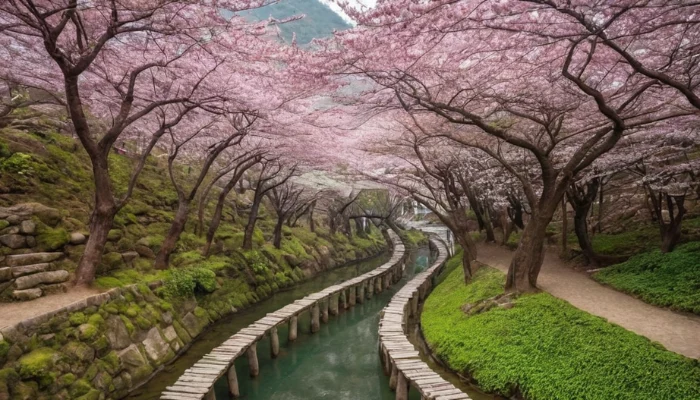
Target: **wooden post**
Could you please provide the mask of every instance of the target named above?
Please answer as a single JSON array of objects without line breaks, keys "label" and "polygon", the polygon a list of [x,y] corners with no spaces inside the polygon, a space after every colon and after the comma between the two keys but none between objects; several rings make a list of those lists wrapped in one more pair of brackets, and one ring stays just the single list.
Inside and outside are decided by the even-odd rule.
[{"label": "wooden post", "polygon": [[235,363],[230,365],[227,375],[229,388],[229,392],[230,396],[236,398],[240,396],[240,391],[239,384],[235,367]]},{"label": "wooden post", "polygon": [[257,342],[254,342],[248,349],[246,353],[248,360],[250,371],[250,377],[257,377],[259,373],[259,365],[258,361],[256,347],[257,349]]},{"label": "wooden post", "polygon": [[408,395],[409,389],[408,382],[404,374],[398,371],[398,376],[396,392],[396,400],[408,400]]},{"label": "wooden post", "polygon": [[311,333],[315,333],[319,331],[320,329],[319,313],[320,313],[318,301],[312,305],[311,310]]},{"label": "wooden post", "polygon": [[375,280],[376,279],[372,278],[368,281],[367,290],[367,298],[370,299],[373,297],[375,284]]},{"label": "wooden post", "polygon": [[329,310],[331,315],[336,316],[337,316],[339,312],[339,308],[340,294],[336,293],[336,294],[331,295],[329,299],[330,304],[329,306],[330,310]]},{"label": "wooden post", "polygon": [[365,297],[365,288],[366,282],[361,282],[359,286],[358,285],[357,302],[361,304],[364,303]]},{"label": "wooden post", "polygon": [[356,286],[351,286],[349,289],[349,304],[352,308],[356,303]]},{"label": "wooden post", "polygon": [[411,300],[411,312],[412,316],[416,317],[418,315],[418,311],[419,297],[418,291],[414,291]]},{"label": "wooden post", "polygon": [[278,333],[276,327],[272,327],[269,331],[271,348],[271,354],[272,358],[276,358],[279,354],[280,346]]},{"label": "wooden post", "polygon": [[379,276],[375,278],[375,293],[381,293],[383,288],[383,277],[381,276]]},{"label": "wooden post", "polygon": [[328,298],[321,300],[321,319],[323,323],[328,323],[329,319],[329,309],[330,295]]},{"label": "wooden post", "polygon": [[345,289],[340,292],[341,294],[341,300],[343,309],[349,309],[348,298],[347,290]]},{"label": "wooden post", "polygon": [[393,363],[391,366],[391,373],[390,377],[389,386],[391,390],[396,390],[397,386],[398,375],[399,375],[398,369]]},{"label": "wooden post", "polygon": [[295,315],[290,318],[289,323],[289,330],[288,339],[291,343],[291,341],[295,341],[297,338],[297,331],[298,319],[297,315]]}]

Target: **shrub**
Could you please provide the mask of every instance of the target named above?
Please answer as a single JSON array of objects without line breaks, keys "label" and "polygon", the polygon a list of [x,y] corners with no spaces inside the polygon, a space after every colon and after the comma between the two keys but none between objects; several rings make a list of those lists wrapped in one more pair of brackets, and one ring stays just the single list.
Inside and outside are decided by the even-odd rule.
[{"label": "shrub", "polygon": [[164,281],[164,294],[168,297],[185,297],[200,293],[209,293],[214,291],[217,286],[215,273],[208,269],[197,267],[190,268],[170,269]]}]

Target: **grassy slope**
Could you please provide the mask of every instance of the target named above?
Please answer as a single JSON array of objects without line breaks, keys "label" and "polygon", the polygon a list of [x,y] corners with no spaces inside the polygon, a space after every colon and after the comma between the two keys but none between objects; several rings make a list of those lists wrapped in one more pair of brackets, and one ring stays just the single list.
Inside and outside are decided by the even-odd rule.
[{"label": "grassy slope", "polygon": [[[227,213],[215,239],[222,244],[224,250],[205,260],[198,254],[204,240],[193,233],[197,205],[193,205],[190,220],[171,259],[173,268],[196,267],[213,271],[219,278],[219,283],[232,294],[239,293],[232,301],[236,307],[254,301],[281,287],[287,286],[306,278],[302,269],[324,258],[321,253],[327,251],[332,259],[339,263],[377,252],[385,243],[378,229],[367,239],[355,237],[349,239],[340,234],[332,235],[321,227],[314,234],[303,226],[292,228],[285,227],[281,249],[275,249],[270,243],[275,215],[263,205],[254,238],[254,250],[243,253],[239,251],[243,238],[244,215],[233,222]],[[39,202],[59,210],[64,218],[57,228],[42,227],[46,238],[55,241],[57,250],[64,245],[70,232],[77,231],[86,232],[91,200],[92,179],[89,161],[82,147],[69,136],[58,132],[55,126],[61,116],[51,116],[27,110],[19,110],[28,122],[21,130],[8,127],[0,129],[0,207],[23,202]],[[168,273],[152,270],[152,260],[140,257],[132,269],[117,265],[120,252],[132,250],[138,245],[144,245],[156,253],[170,225],[177,196],[165,174],[164,157],[150,157],[131,199],[115,218],[113,239],[107,244],[104,260],[98,271],[97,286],[106,288],[167,277]],[[135,160],[115,153],[110,156],[110,165],[115,191],[120,194],[125,191]],[[69,246],[69,255],[60,267],[73,271],[84,246]],[[176,171],[186,186],[197,172],[183,166]],[[208,214],[215,204],[210,200]],[[211,200],[216,198],[216,193],[212,193]]]},{"label": "grassy slope", "polygon": [[673,252],[664,254],[657,250],[635,256],[623,263],[605,269],[592,276],[598,281],[612,286],[617,289],[634,295],[651,304],[700,314],[700,269],[697,264],[700,260],[700,243],[696,242],[680,246]]},{"label": "grassy slope", "polygon": [[461,270],[455,267],[457,261],[453,258],[449,275],[427,299],[422,317],[422,326],[426,338],[441,359],[446,361],[453,370],[469,372],[484,390],[510,396],[518,389],[527,400],[618,399],[689,399],[700,398],[700,366],[697,362],[668,351],[644,338],[575,308],[568,303],[544,293],[519,297],[513,309],[494,309],[468,318],[459,308],[463,305],[503,293],[504,275],[495,269],[485,267],[476,272],[473,284],[466,286],[462,284]]}]

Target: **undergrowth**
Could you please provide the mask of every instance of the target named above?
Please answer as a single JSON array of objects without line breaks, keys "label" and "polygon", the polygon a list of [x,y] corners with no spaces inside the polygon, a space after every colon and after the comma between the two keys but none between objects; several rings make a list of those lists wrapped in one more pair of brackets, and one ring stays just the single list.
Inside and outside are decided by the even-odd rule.
[{"label": "undergrowth", "polygon": [[511,396],[520,391],[526,400],[621,399],[700,399],[700,366],[698,362],[665,350],[661,346],[611,323],[582,311],[546,293],[520,296],[512,309],[496,308],[481,314],[467,317],[461,310],[462,305],[495,296],[503,292],[504,274],[490,267],[483,267],[475,273],[473,283],[463,285],[461,269],[455,268],[427,299],[421,319],[425,337],[439,357],[455,370],[469,373],[485,391]]}]

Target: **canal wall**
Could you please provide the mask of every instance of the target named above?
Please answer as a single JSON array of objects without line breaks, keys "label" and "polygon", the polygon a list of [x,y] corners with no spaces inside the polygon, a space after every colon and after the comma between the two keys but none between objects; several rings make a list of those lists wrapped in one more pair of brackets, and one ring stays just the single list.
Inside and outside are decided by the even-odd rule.
[{"label": "canal wall", "polygon": [[[112,289],[28,320],[0,329],[0,400],[63,400],[71,399],[88,400],[119,399],[150,379],[166,365],[176,359],[209,325],[241,309],[238,303],[228,302],[222,290],[198,297],[167,299],[158,291],[163,282],[158,281],[149,285],[141,284]],[[258,296],[247,304],[252,304],[266,297]],[[308,275],[314,277],[319,271]]]},{"label": "canal wall", "polygon": [[447,249],[441,240],[431,239],[431,245],[438,250],[438,257],[430,267],[416,276],[395,294],[380,316],[379,337],[379,350],[384,372],[390,376],[389,386],[396,392],[396,400],[408,400],[410,387],[414,387],[425,400],[469,400],[469,396],[444,379],[421,360],[419,351],[410,343],[407,330],[409,318],[419,316],[419,303],[426,298],[433,286],[433,279],[443,270],[448,254]]},{"label": "canal wall", "polygon": [[161,400],[195,400],[200,399],[215,400],[214,383],[225,375],[228,382],[229,395],[234,398],[240,396],[239,379],[234,362],[238,357],[246,357],[251,376],[255,378],[259,373],[257,343],[265,337],[269,337],[271,356],[276,357],[281,349],[277,328],[284,324],[289,325],[288,336],[289,341],[296,340],[299,327],[299,314],[309,313],[311,318],[309,329],[311,333],[319,332],[321,323],[329,322],[330,316],[337,315],[341,309],[348,309],[382,291],[400,280],[403,273],[406,254],[404,246],[396,234],[390,231],[388,239],[393,245],[393,253],[391,259],[381,266],[362,275],[307,296],[269,314],[241,330],[203,357],[191,367],[172,385],[167,387],[161,395]]}]

